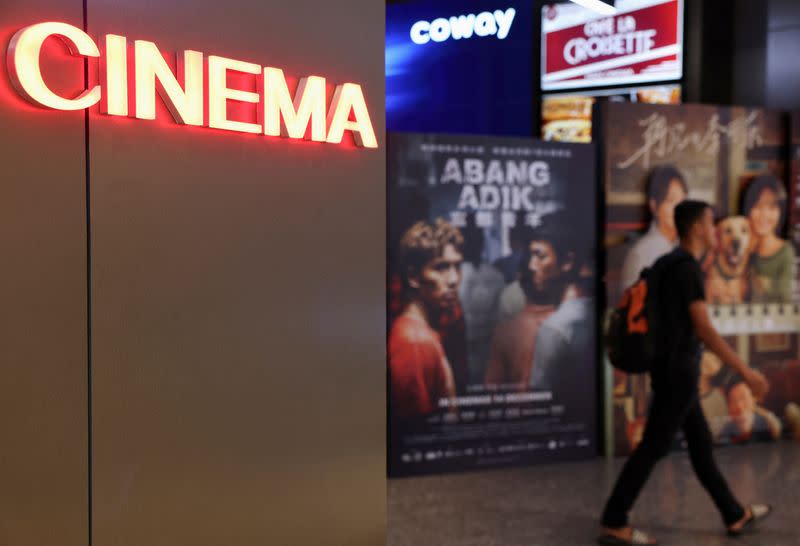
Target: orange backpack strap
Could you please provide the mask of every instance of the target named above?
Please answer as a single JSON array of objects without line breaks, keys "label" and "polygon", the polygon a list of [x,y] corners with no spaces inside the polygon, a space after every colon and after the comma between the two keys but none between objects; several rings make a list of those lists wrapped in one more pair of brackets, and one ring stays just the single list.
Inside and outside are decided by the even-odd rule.
[{"label": "orange backpack strap", "polygon": [[630,300],[627,317],[629,333],[639,333],[644,334],[648,332],[648,323],[645,314],[645,306],[647,295],[647,283],[643,281],[639,281],[629,289],[628,296]]}]

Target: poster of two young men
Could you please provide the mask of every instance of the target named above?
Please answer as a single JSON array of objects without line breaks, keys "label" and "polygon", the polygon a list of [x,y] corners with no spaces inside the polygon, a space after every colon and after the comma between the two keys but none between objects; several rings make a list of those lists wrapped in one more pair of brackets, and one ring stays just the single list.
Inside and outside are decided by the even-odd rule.
[{"label": "poster of two young men", "polygon": [[399,475],[591,456],[596,452],[596,209],[594,158],[592,147],[506,138],[430,135],[394,133],[389,136],[389,236],[388,351],[390,434],[390,473]]}]

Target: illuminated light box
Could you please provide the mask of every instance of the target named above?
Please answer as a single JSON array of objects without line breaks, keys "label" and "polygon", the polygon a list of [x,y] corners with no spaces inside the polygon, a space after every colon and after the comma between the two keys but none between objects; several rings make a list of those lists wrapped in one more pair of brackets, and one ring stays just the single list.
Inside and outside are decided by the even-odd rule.
[{"label": "illuminated light box", "polygon": [[[131,47],[126,37],[110,34],[104,37],[103,55],[91,36],[75,26],[60,22],[44,22],[25,27],[13,36],[7,48],[7,68],[13,86],[20,95],[35,105],[54,110],[74,111],[87,109],[99,104],[101,113],[112,116],[128,116],[151,121],[156,117],[156,91],[167,107],[176,123],[224,130],[310,140],[335,144],[341,143],[345,131],[351,131],[356,146],[374,148],[378,145],[361,86],[355,83],[337,84],[329,109],[327,103],[325,78],[317,76],[302,77],[292,98],[283,71],[279,69],[189,50],[176,54],[177,74],[173,72],[155,43],[136,39]],[[99,60],[100,83],[72,98],[60,96],[47,86],[40,66],[41,48],[46,39],[54,36],[60,38],[68,47],[72,55]],[[259,123],[230,120],[226,109],[229,101],[252,103],[258,114]],[[228,88],[228,75],[236,72],[254,77],[259,81],[258,92]],[[133,86],[128,83],[128,51],[133,47]],[[128,96],[134,94],[134,111],[129,113]],[[207,68],[208,82],[203,80]]]},{"label": "illuminated light box", "polygon": [[536,76],[533,70],[534,35],[532,31],[533,13],[532,3],[526,0],[472,0],[468,2],[449,0],[418,0],[386,5],[386,104],[387,130],[397,131],[532,136],[534,123],[532,99]]},{"label": "illuminated light box", "polygon": [[545,90],[560,90],[602,86],[680,80],[683,74],[683,0],[616,0],[617,15],[605,16],[576,4],[553,4],[542,7],[542,41],[541,88]]},{"label": "illuminated light box", "polygon": [[593,105],[597,102],[634,102],[654,104],[680,104],[682,88],[679,84],[668,84],[628,88],[616,88],[612,89],[557,93],[545,95],[542,101],[542,139],[549,141],[587,143],[592,141],[592,125]]}]

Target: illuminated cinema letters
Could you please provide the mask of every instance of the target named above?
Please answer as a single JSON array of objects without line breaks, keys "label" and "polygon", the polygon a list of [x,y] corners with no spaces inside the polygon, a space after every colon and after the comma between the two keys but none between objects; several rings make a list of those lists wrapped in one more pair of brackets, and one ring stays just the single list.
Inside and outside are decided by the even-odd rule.
[{"label": "illuminated cinema letters", "polygon": [[183,81],[180,83],[167,64],[156,45],[152,42],[137,40],[134,46],[135,88],[136,105],[135,118],[155,120],[156,111],[155,102],[156,80],[160,81],[159,94],[177,123],[199,126],[203,125],[203,54],[195,51],[183,51],[183,59],[177,62],[179,75]]},{"label": "illuminated cinema letters", "polygon": [[127,41],[126,37],[109,34],[105,38],[105,62],[101,64],[101,81],[105,88],[105,99],[101,104],[102,112],[111,115],[128,116],[128,88],[127,65]]},{"label": "illuminated cinema letters", "polygon": [[283,71],[277,68],[265,67],[263,73],[264,89],[263,122],[264,134],[275,136],[286,136],[292,138],[304,138],[307,127],[311,123],[311,140],[322,142],[326,140],[326,83],[325,78],[314,76],[304,78],[300,81],[293,101],[290,95]]},{"label": "illuminated cinema letters", "polygon": [[[360,146],[372,148],[377,147],[377,143],[360,85],[348,83],[337,86],[328,116],[329,129],[327,143],[340,143],[343,136],[344,130],[351,130],[356,144]],[[356,120],[349,120],[351,110]]]},{"label": "illuminated cinema letters", "polygon": [[228,71],[235,71],[247,74],[256,75],[261,72],[261,67],[255,64],[217,56],[209,56],[208,61],[209,83],[209,126],[213,128],[252,133],[261,133],[261,128],[253,123],[230,120],[227,116],[227,102],[232,100],[257,104],[259,100],[259,94],[252,92],[227,88],[227,77]]},{"label": "illuminated cinema letters", "polygon": [[80,29],[64,23],[46,22],[29,26],[20,30],[12,37],[7,50],[7,66],[13,87],[24,97],[32,103],[59,110],[79,110],[87,108],[99,102],[101,95],[100,87],[96,86],[73,99],[64,98],[54,93],[45,83],[41,72],[40,61],[41,48],[45,40],[55,35],[64,41],[73,55],[89,57],[99,57],[100,53],[94,41]]},{"label": "illuminated cinema letters", "polygon": [[[14,89],[30,103],[55,110],[71,111],[87,109],[99,103],[99,111],[106,115],[151,120],[156,118],[156,93],[178,124],[257,134],[340,144],[346,131],[350,131],[357,147],[378,148],[377,141],[361,86],[351,82],[336,85],[329,107],[325,78],[317,75],[300,78],[295,93],[291,93],[283,70],[187,49],[175,55],[174,71],[155,42],[140,40],[129,41],[124,35],[108,34],[101,39],[102,51],[90,36],[75,26],[59,22],[45,22],[28,26],[16,32],[7,46],[6,59],[7,69]],[[97,63],[100,83],[83,91],[75,98],[62,96],[47,86],[40,65],[43,44],[50,37],[58,37],[67,45],[71,53]],[[233,101],[252,104],[259,123],[229,119],[228,104]],[[237,89],[227,79],[233,71],[253,78],[257,82],[256,91]]]}]

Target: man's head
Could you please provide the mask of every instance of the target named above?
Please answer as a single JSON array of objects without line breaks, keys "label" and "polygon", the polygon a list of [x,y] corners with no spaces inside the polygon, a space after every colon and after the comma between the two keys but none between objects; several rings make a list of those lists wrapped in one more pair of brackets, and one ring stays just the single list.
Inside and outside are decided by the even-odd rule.
[{"label": "man's head", "polygon": [[546,304],[559,302],[566,285],[579,279],[584,265],[583,253],[578,251],[582,244],[577,240],[565,214],[556,213],[544,217],[542,226],[532,231],[521,264],[520,281],[529,303],[537,303]]},{"label": "man's head", "polygon": [[405,288],[412,298],[418,300],[431,312],[440,312],[448,309],[457,303],[459,286],[461,279],[461,265],[463,261],[463,238],[459,230],[444,220],[439,219],[433,224],[423,221],[418,222],[408,229],[401,239],[399,253]]},{"label": "man's head", "polygon": [[714,221],[714,212],[710,205],[706,202],[691,200],[685,200],[675,207],[674,220],[678,235],[682,243],[688,243],[700,245],[705,250],[716,247],[717,243],[717,233]]},{"label": "man's head", "polygon": [[686,199],[688,194],[688,186],[682,174],[673,166],[666,165],[654,168],[650,175],[648,182],[648,205],[651,213],[661,231],[674,236],[675,231],[674,212],[676,205]]},{"label": "man's head", "polygon": [[554,285],[561,273],[560,268],[560,259],[553,244],[541,234],[536,234],[529,242],[523,256],[521,263],[520,281],[529,303],[548,303],[552,298],[554,290]]},{"label": "man's head", "polygon": [[749,386],[743,382],[738,382],[731,387],[728,392],[728,413],[742,433],[747,433],[751,431],[753,426],[753,422],[755,417],[756,401]]}]

